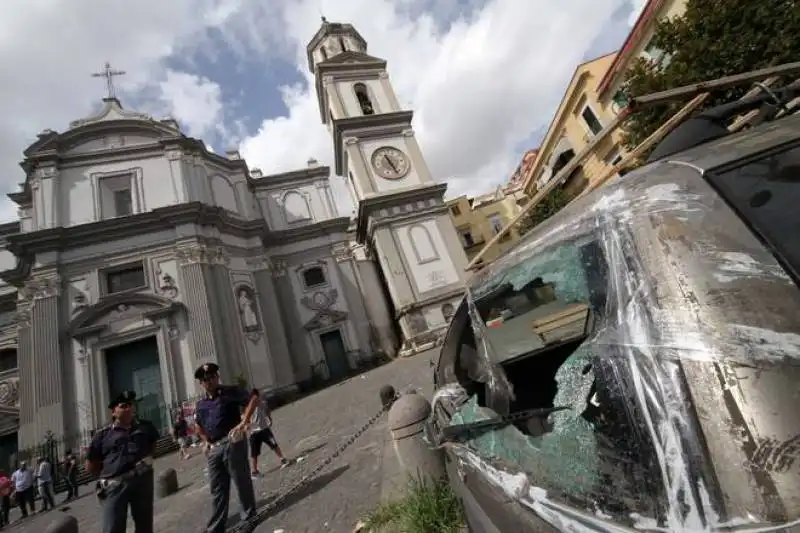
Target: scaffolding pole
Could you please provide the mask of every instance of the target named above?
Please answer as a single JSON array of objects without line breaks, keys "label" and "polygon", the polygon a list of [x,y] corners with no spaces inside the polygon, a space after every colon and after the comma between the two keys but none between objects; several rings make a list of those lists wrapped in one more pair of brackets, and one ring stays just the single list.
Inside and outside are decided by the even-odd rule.
[{"label": "scaffolding pole", "polygon": [[[596,189],[656,144],[700,106],[710,96],[710,92],[722,90],[748,83],[753,83],[765,80],[764,85],[770,85],[782,76],[800,73],[800,61],[719,78],[633,98],[627,107],[606,126],[545,185],[502,230],[495,235],[467,265],[466,271],[476,270],[482,266],[478,264],[489,249],[507,234],[513,227],[551,192],[565,180],[573,170],[583,163],[599,144],[622,124],[631,114],[648,107],[672,101],[695,97],[677,112],[652,134],[624,157],[621,161],[577,197],[581,197]],[[756,114],[752,112],[741,117],[730,128],[732,132],[740,129]],[[745,97],[758,93],[759,89],[755,87]]]}]

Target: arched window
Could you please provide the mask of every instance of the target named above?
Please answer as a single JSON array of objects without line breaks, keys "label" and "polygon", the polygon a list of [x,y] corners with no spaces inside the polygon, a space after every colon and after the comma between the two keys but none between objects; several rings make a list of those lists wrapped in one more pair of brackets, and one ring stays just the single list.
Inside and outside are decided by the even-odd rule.
[{"label": "arched window", "polygon": [[339,44],[341,48],[342,52],[346,52],[347,50],[346,44],[344,39],[342,38],[344,37],[339,36],[338,38]]},{"label": "arched window", "polygon": [[17,350],[13,349],[5,349],[0,351],[0,372],[16,369],[18,367]]},{"label": "arched window", "polygon": [[289,191],[283,195],[282,201],[284,214],[287,223],[291,224],[299,222],[308,221],[312,220],[312,215],[309,204],[305,196],[299,192],[295,191]]},{"label": "arched window", "polygon": [[375,113],[373,105],[369,96],[367,86],[362,83],[356,83],[353,88],[363,115],[371,115]]},{"label": "arched window", "polygon": [[415,224],[408,229],[408,238],[417,260],[418,264],[428,263],[439,259],[437,250],[430,234],[427,228],[420,224]]},{"label": "arched window", "polygon": [[320,50],[323,60],[324,61],[328,59],[327,51],[325,47],[323,45],[320,49]]},{"label": "arched window", "polygon": [[310,288],[325,284],[326,283],[326,279],[324,271],[321,267],[313,267],[308,269],[303,272],[303,281],[306,288]]}]

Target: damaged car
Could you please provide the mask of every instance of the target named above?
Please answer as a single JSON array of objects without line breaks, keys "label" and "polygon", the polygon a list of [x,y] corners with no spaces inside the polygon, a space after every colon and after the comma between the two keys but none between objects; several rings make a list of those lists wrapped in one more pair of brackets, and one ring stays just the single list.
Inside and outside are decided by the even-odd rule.
[{"label": "damaged car", "polygon": [[429,438],[444,449],[449,480],[463,503],[469,528],[473,533],[563,531],[800,531],[800,115],[794,115],[665,156],[577,200],[529,233],[518,246],[474,276],[446,334],[435,373],[435,392]]}]

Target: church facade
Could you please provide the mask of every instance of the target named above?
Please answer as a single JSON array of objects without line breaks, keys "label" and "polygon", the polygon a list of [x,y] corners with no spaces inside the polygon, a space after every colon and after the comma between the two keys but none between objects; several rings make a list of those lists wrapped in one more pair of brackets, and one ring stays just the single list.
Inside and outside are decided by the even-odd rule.
[{"label": "church facade", "polygon": [[[47,435],[70,435],[105,423],[109,397],[128,387],[138,391],[140,410],[163,413],[163,407],[197,395],[192,371],[202,362],[218,362],[225,380],[244,379],[251,385],[271,390],[291,388],[314,375],[333,379],[347,375],[363,358],[380,351],[390,356],[429,347],[443,331],[460,296],[466,262],[443,200],[445,186],[434,183],[412,134],[410,112],[400,110],[385,73],[385,62],[366,55],[366,43],[351,26],[324,23],[309,47],[309,58],[317,76],[322,116],[334,139],[336,174],[346,176],[359,211],[355,219],[339,216],[329,184],[331,169],[310,159],[306,168],[269,176],[249,167],[235,150],[220,156],[208,150],[203,142],[185,136],[174,119],[159,119],[125,110],[111,92],[96,115],[72,123],[62,134],[46,129],[24,153],[25,181],[9,196],[19,207],[19,221],[0,226],[0,437],[16,433],[20,448],[39,443]],[[341,84],[366,86],[365,99]]]}]

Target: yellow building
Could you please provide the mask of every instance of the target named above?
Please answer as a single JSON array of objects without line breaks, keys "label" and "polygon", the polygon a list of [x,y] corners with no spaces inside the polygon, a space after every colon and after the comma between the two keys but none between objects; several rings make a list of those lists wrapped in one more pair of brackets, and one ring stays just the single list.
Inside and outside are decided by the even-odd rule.
[{"label": "yellow building", "polygon": [[597,98],[615,114],[624,109],[627,103],[621,87],[625,77],[625,73],[634,60],[640,57],[646,58],[656,63],[663,64],[670,59],[652,43],[653,37],[658,21],[682,15],[685,11],[688,0],[649,0],[642,10],[640,15],[616,56],[599,83],[596,92]]},{"label": "yellow building", "polygon": [[[619,51],[587,62],[578,66],[540,148],[540,152],[522,189],[531,198],[573,157],[581,151],[602,128],[614,119],[627,104],[622,89],[626,71],[636,58],[644,57],[661,65],[670,59],[651,42],[658,20],[680,15],[685,11],[687,0],[649,0]],[[622,129],[618,129],[599,144],[578,168],[572,173],[564,184],[568,197],[580,192],[588,183],[605,175],[625,155],[621,143]]]},{"label": "yellow building", "polygon": [[[517,215],[528,198],[521,197],[519,187],[505,185],[497,188],[494,192],[485,194],[472,198],[465,196],[460,196],[447,202],[451,216],[464,249],[470,261],[484,246],[487,242],[510,222],[513,217]],[[513,228],[509,233],[502,238],[482,259],[486,262],[490,262],[513,246],[521,235]]]},{"label": "yellow building", "polygon": [[[596,89],[600,81],[616,57],[616,52],[583,63],[578,66],[545,136],[531,170],[523,187],[525,193],[531,197],[565,166],[582,148],[615,117],[608,104],[602,105],[597,99]],[[564,187],[568,196],[573,196],[585,188],[591,178],[618,162],[615,138],[606,138],[592,155],[584,161],[583,165],[577,167],[565,182]]]}]

